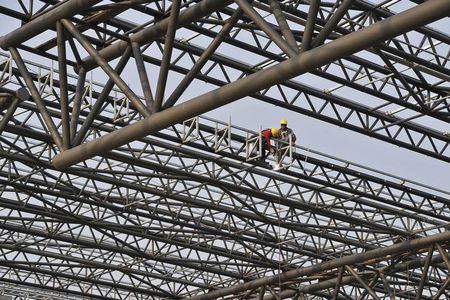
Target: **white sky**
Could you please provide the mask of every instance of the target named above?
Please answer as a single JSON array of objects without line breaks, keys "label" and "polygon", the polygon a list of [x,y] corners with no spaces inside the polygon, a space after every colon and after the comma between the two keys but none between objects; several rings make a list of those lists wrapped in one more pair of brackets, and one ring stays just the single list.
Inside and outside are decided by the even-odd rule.
[{"label": "white sky", "polygon": [[[277,126],[282,117],[287,118],[290,127],[297,133],[297,144],[334,156],[412,180],[421,182],[427,185],[446,190],[450,190],[448,186],[450,179],[450,164],[366,136],[296,113],[264,103],[248,99],[243,99],[211,112],[206,115],[226,122],[230,116],[234,125],[243,127],[253,130],[257,130],[262,127],[268,127]],[[0,29],[0,36],[5,34],[20,25],[8,19]],[[450,28],[450,19],[446,18],[436,23],[439,28]],[[8,6],[12,2],[5,0],[0,0],[0,5]],[[156,79],[151,82],[154,92],[156,84]],[[132,81],[138,81],[135,73],[136,80],[128,79]],[[448,130],[450,132],[450,126],[446,125]]]}]

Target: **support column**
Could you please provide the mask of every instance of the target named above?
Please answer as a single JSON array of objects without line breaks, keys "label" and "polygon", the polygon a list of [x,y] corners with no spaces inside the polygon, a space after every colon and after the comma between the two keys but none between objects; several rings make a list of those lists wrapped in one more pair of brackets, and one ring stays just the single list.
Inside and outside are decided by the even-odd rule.
[{"label": "support column", "polygon": [[161,62],[160,69],[155,97],[153,107],[153,112],[160,112],[163,101],[166,86],[172,51],[177,25],[179,13],[180,5],[180,0],[173,0],[172,4],[167,33],[166,35],[164,48],[163,55]]},{"label": "support column", "polygon": [[65,42],[65,31],[63,25],[59,21],[56,23],[57,35],[58,62],[59,67],[60,97],[61,115],[62,141],[63,145],[66,149],[70,148],[70,140],[69,117],[68,92],[67,73],[66,51]]},{"label": "support column", "polygon": [[307,19],[301,45],[300,52],[301,53],[311,49],[311,45],[312,37],[314,29],[314,27],[316,23],[317,14],[320,7],[320,0],[312,0],[310,3],[309,11],[308,12]]}]

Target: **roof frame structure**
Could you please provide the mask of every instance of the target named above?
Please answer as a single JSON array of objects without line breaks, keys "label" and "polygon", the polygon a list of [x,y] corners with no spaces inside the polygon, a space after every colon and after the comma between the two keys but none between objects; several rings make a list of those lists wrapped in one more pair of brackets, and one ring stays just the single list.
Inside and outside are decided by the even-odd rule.
[{"label": "roof frame structure", "polygon": [[[450,135],[441,129],[449,123],[449,35],[428,24],[445,20],[450,11],[449,1],[384,1],[275,1],[271,0],[235,1],[165,1],[20,0],[16,6],[0,6],[0,16],[20,23],[20,28],[2,34],[0,68],[0,260],[0,294],[17,298],[116,299],[230,299],[358,299],[371,298],[436,299],[449,296],[449,250],[450,193],[295,145],[289,168],[274,172],[267,163],[246,160],[245,140],[255,132],[200,115],[225,104],[247,97],[321,120],[448,163]],[[199,118],[197,137],[187,140],[181,124],[193,117]],[[220,128],[231,131],[224,148],[216,147]],[[317,85],[308,85],[308,79],[322,82]],[[137,78],[129,87],[128,76]],[[205,90],[197,86],[207,83]]]}]

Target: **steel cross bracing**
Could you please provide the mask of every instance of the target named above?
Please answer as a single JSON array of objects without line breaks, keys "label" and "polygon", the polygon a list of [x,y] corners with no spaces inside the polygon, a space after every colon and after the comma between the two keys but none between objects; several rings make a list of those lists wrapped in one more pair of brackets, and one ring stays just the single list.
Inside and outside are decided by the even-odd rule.
[{"label": "steel cross bracing", "polygon": [[[316,48],[366,27],[371,28],[381,19],[401,20],[395,16],[406,9],[404,2],[388,1],[373,4],[362,1],[325,2],[263,1],[180,1],[179,15],[168,1],[132,1],[112,3],[84,0],[65,1],[19,1],[17,6],[0,6],[0,13],[24,22],[21,32],[5,33],[0,45],[10,51],[2,62],[1,85],[14,104],[4,111],[0,126],[2,234],[1,292],[19,297],[43,298],[42,294],[57,298],[183,298],[215,291],[224,297],[237,298],[308,297],[339,299],[374,297],[436,299],[448,297],[448,238],[428,243],[414,252],[402,248],[356,265],[348,264],[328,269],[321,264],[345,256],[350,262],[357,253],[376,251],[404,241],[447,232],[449,220],[449,193],[299,148],[289,169],[277,173],[258,163],[245,162],[245,129],[233,127],[230,138],[217,153],[215,126],[227,127],[211,119],[200,118],[199,137],[183,144],[182,128],[174,123],[151,136],[141,137],[59,172],[51,164],[57,154],[106,135],[146,117],[161,115],[183,95],[200,96],[212,87],[198,84],[203,81],[220,88],[294,57],[318,52]],[[358,51],[314,67],[307,72],[246,95],[446,161],[448,157],[448,34],[424,25]],[[125,66],[135,65],[144,99],[127,87]],[[315,272],[269,284],[270,276],[306,269],[316,265]],[[407,2],[419,19],[425,16],[422,8],[448,5],[443,1],[432,0],[421,6],[422,1]],[[181,79],[178,88],[164,85],[168,74]],[[268,282],[251,288],[239,287],[242,282],[252,283],[268,277]],[[90,69],[100,63],[107,76],[92,75]],[[15,91],[26,86],[32,96],[28,100]],[[434,10],[435,17],[423,18],[422,25],[450,10]],[[235,286],[241,290],[233,297],[224,288]],[[158,65],[159,80],[150,76]],[[180,24],[173,39],[176,15]],[[158,104],[165,89],[167,101]],[[120,63],[109,62],[111,58],[120,56]],[[76,67],[78,75],[66,66]],[[314,88],[306,82],[319,82]],[[52,8],[53,15],[42,12]]]},{"label": "steel cross bracing", "polygon": [[[19,235],[14,241],[26,248],[18,250],[11,245],[3,247],[17,261],[16,255],[43,255],[42,260],[31,265],[50,264],[52,272],[14,264],[14,271],[35,272],[68,280],[76,278],[84,282],[85,271],[95,273],[91,268],[105,268],[105,255],[111,263],[106,273],[99,272],[95,278],[84,283],[91,288],[104,289],[113,285],[119,290],[127,290],[120,282],[98,279],[104,277],[118,279],[110,274],[117,269],[114,262],[120,255],[128,267],[139,269],[123,272],[131,277],[149,276],[149,288],[156,292],[155,279],[206,288],[206,284],[195,284],[195,270],[216,273],[218,285],[241,278],[239,265],[251,275],[270,270],[274,275],[279,268],[286,270],[343,255],[358,253],[362,249],[375,249],[401,236],[408,237],[441,231],[446,222],[429,220],[430,224],[419,215],[408,212],[407,208],[395,212],[387,207],[375,209],[389,203],[388,194],[400,207],[404,193],[417,204],[429,202],[434,209],[447,201],[448,196],[439,196],[442,192],[434,191],[435,195],[391,181],[354,169],[345,162],[326,163],[310,155],[306,164],[317,172],[294,166],[282,174],[243,163],[242,147],[233,147],[219,156],[212,151],[214,141],[211,126],[202,126],[201,139],[180,148],[177,133],[168,132],[128,147],[132,157],[117,153],[106,154],[103,163],[99,162],[97,174],[76,168],[58,176],[53,175],[43,167],[51,168],[46,162],[48,158],[30,159],[18,144],[2,138],[3,145],[10,145],[12,149],[2,151],[3,163],[14,165],[15,172],[4,172],[2,182],[4,188],[2,205],[9,213],[2,226],[3,232],[15,232]],[[370,192],[358,197],[358,187],[376,185],[371,180],[385,182],[386,192],[379,191],[381,204],[377,204]],[[30,145],[49,142],[49,136],[23,130],[23,137]],[[139,271],[145,260],[155,260],[166,271],[164,277],[152,273],[158,270],[147,267],[145,272]],[[222,250],[217,242],[238,239],[238,245]],[[340,196],[345,187],[354,182],[354,194]],[[242,145],[243,136],[233,135],[235,145]],[[183,260],[183,251],[190,252],[196,259]],[[10,194],[14,191],[25,203],[12,200]],[[346,173],[347,183],[332,174]],[[72,277],[66,274],[68,265],[76,272]],[[323,186],[317,185],[321,177],[329,178]],[[278,251],[284,254],[283,265],[279,263]],[[302,177],[302,172],[313,172],[309,179]],[[48,257],[56,259],[58,263],[49,264]],[[326,238],[329,244],[320,244],[320,238]],[[408,224],[417,224],[417,229],[407,228]],[[149,249],[156,253],[167,252],[159,255],[146,253]],[[143,289],[129,288],[129,290],[144,293]],[[60,248],[66,243],[72,244],[66,250]],[[436,212],[444,219],[449,213]],[[164,297],[155,292],[148,296]],[[67,258],[68,253],[72,256],[88,259]],[[194,219],[196,224],[183,223]],[[99,241],[95,236],[99,234],[104,234]],[[430,205],[426,204],[423,210],[430,210]],[[296,157],[300,163],[305,164],[301,157]],[[159,172],[169,174],[165,179]],[[355,173],[362,177],[348,177]],[[88,224],[91,230],[82,230]],[[25,218],[23,214],[36,215]],[[356,180],[366,182],[357,185]],[[327,165],[330,169],[323,175]],[[177,278],[168,278],[168,273]],[[186,280],[175,280],[180,276]],[[103,262],[95,264],[97,259]]]},{"label": "steel cross bracing", "polygon": [[[419,33],[425,32],[420,39],[414,39],[415,45],[409,40],[407,33],[391,41],[397,46],[381,45],[372,52],[377,53],[383,52],[379,65],[363,58],[352,56],[321,68],[329,72],[315,71],[311,73],[336,82],[340,85],[319,90],[297,82],[286,82],[265,90],[261,95],[254,95],[259,99],[325,120],[329,122],[415,150],[425,154],[447,160],[448,140],[446,130],[435,131],[407,121],[429,115],[441,121],[446,121],[448,117],[447,90],[445,86],[449,73],[446,67],[448,36],[422,28]],[[261,67],[261,63],[254,65],[247,65],[222,57],[219,52],[211,57],[213,64],[202,74],[196,74],[201,79],[217,85],[223,85],[234,78],[239,78]],[[255,33],[256,29],[245,29],[236,28],[232,38],[226,38],[224,42],[229,43],[273,61],[282,61],[281,55],[265,50],[270,48],[270,41]],[[345,99],[337,93],[346,86],[364,93],[360,96],[369,99],[373,96],[377,97],[375,108],[367,106],[365,100],[362,104],[353,99]],[[189,64],[188,56],[194,54],[201,55],[201,48],[189,45],[179,45],[175,44],[175,48],[180,47],[180,53],[173,61]],[[424,66],[422,72],[415,69],[408,71],[409,65],[401,67],[401,63],[406,63],[404,59],[398,63],[400,54],[416,65]],[[294,12],[287,17],[301,23],[301,17],[306,18],[305,13],[286,6],[287,11]],[[208,36],[214,36],[215,32],[194,24],[189,27]],[[366,20],[360,27],[371,23],[373,11],[361,16],[360,9],[357,19]],[[120,28],[125,31],[131,31],[135,25],[120,20]],[[249,30],[259,39],[249,45],[249,38],[241,38]],[[431,70],[436,79],[435,83],[429,83],[424,77],[428,77]],[[159,60],[145,55],[142,57],[152,63],[159,64]],[[158,15],[158,11],[146,8],[141,10],[149,14]],[[155,44],[146,50],[153,55],[159,46]],[[391,15],[384,10],[379,9],[374,11],[385,17]],[[178,72],[186,73],[190,65],[176,68]],[[344,27],[335,29],[340,33],[345,34],[351,31]],[[394,114],[405,114],[406,109],[413,110],[407,116],[397,117]],[[422,97],[422,102],[428,102],[427,106],[422,105],[417,96]],[[324,6],[322,14],[331,8]],[[350,18],[348,22],[352,24],[356,23]],[[396,48],[405,48],[406,53]],[[394,62],[386,62],[387,57]],[[400,75],[400,70],[407,74]],[[39,46],[44,49],[49,46]],[[400,69],[395,65],[400,63]],[[392,69],[385,66],[390,64]],[[214,74],[215,78],[207,75]],[[438,52],[442,48],[442,55]],[[429,45],[423,46],[426,41]]]}]

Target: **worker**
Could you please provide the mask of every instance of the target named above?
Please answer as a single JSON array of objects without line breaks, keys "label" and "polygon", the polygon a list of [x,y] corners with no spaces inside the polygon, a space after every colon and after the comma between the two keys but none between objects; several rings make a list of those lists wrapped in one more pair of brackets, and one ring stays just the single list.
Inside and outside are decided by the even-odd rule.
[{"label": "worker", "polygon": [[287,120],[284,118],[282,118],[280,122],[279,137],[281,141],[289,143],[289,138],[290,136],[292,140],[292,144],[295,144],[296,139],[296,135],[294,133],[292,129],[287,126]]},{"label": "worker", "polygon": [[270,154],[274,155],[276,154],[276,150],[274,146],[272,146],[271,142],[271,138],[278,138],[279,136],[279,130],[276,126],[271,128],[265,129],[261,131],[262,141],[262,154],[260,159],[261,161],[265,161],[266,154],[266,150],[267,150],[271,153]]}]

